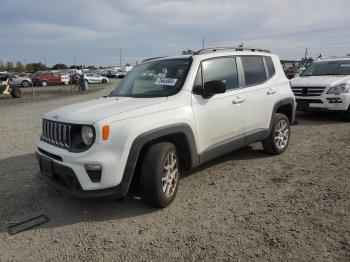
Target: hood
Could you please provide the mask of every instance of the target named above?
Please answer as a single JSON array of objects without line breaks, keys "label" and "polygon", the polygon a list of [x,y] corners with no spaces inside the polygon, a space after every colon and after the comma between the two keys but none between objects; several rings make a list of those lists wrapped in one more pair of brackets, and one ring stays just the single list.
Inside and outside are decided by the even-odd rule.
[{"label": "hood", "polygon": [[313,76],[297,77],[291,80],[291,83],[292,87],[303,86],[312,86],[327,87],[331,85],[334,85],[350,81],[350,76],[339,76],[335,75],[335,76],[328,75],[326,76]]},{"label": "hood", "polygon": [[63,107],[49,112],[43,118],[55,121],[70,123],[83,124],[92,124],[100,120],[111,116],[116,115],[161,103],[166,101],[168,99],[165,97],[153,98],[141,98],[119,97],[102,97],[97,99],[91,100]]}]

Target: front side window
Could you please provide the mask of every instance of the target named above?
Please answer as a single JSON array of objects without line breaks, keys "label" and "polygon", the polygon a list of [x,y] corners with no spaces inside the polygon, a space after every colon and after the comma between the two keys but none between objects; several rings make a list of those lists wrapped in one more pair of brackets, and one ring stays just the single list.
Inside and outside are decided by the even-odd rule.
[{"label": "front side window", "polygon": [[242,56],[241,59],[244,71],[245,80],[246,86],[258,85],[266,81],[266,75],[265,68],[263,60],[263,58],[259,56]]},{"label": "front side window", "polygon": [[226,83],[226,89],[229,90],[235,89],[239,87],[237,68],[236,61],[235,57],[224,57],[222,58],[218,58],[206,60],[202,62],[202,71],[203,83],[210,81],[216,80],[220,80]]},{"label": "front side window", "polygon": [[129,72],[116,89],[112,92],[111,96],[141,97],[161,97],[174,95],[176,93],[181,89],[186,79],[192,60],[188,58],[184,59],[177,59],[159,60],[143,63],[135,67]]},{"label": "front side window", "polygon": [[307,68],[304,71],[301,75],[302,76],[314,76],[335,75],[350,75],[350,60],[342,60],[344,61],[338,60],[340,61],[334,61],[316,62],[312,64]]}]

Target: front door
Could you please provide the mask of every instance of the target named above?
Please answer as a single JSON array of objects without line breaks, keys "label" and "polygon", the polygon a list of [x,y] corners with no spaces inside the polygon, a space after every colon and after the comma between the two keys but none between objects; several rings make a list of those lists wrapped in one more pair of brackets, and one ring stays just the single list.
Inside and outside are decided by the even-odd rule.
[{"label": "front door", "polygon": [[205,81],[220,80],[226,83],[226,92],[222,94],[218,94],[208,98],[204,98],[200,95],[196,94],[192,94],[192,106],[196,123],[198,147],[197,148],[200,154],[204,152],[212,150],[216,148],[221,148],[235,140],[243,144],[244,142],[244,136],[246,111],[246,98],[245,89],[240,88],[237,70],[236,57],[219,57],[202,61],[201,65],[198,71],[194,89],[202,88]]}]

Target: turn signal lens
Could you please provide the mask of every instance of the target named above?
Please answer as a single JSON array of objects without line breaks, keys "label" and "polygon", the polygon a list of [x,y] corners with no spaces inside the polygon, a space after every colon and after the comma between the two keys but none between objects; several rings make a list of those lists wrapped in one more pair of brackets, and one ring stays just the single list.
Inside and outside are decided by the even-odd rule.
[{"label": "turn signal lens", "polygon": [[110,132],[110,128],[109,125],[104,125],[102,129],[102,136],[103,140],[108,140]]}]

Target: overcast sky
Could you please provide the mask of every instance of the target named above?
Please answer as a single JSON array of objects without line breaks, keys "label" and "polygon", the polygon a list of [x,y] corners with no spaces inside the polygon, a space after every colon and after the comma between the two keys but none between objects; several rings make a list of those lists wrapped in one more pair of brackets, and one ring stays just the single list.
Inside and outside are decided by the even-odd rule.
[{"label": "overcast sky", "polygon": [[322,52],[322,56],[343,55],[350,53],[350,0],[203,0],[130,0],[126,1],[104,0],[72,0],[68,1],[34,0],[2,0],[0,7],[0,58],[4,61],[45,62],[49,65],[64,63],[71,65],[74,61],[78,64],[109,65],[119,65],[119,49],[122,48],[122,63],[134,63],[148,57],[180,54],[183,49],[201,49],[203,35],[205,40],[205,47],[239,45],[242,41],[244,45],[269,49],[284,59],[301,59],[307,46],[311,56],[315,57]]}]

